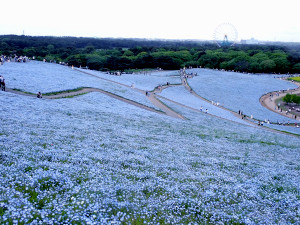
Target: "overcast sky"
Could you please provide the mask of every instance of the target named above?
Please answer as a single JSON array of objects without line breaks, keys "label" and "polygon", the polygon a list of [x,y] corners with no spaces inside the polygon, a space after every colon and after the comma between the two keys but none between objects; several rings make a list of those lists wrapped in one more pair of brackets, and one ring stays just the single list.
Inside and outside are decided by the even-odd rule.
[{"label": "overcast sky", "polygon": [[183,39],[199,39],[212,40],[214,31],[218,25],[226,22],[234,25],[238,32],[238,40],[254,38],[259,40],[300,42],[300,0],[286,0],[282,1],[270,0],[80,0],[53,0],[49,1],[35,0],[6,0],[1,2],[0,34],[22,34],[36,36],[66,36],[89,37],[111,37],[144,38]]}]

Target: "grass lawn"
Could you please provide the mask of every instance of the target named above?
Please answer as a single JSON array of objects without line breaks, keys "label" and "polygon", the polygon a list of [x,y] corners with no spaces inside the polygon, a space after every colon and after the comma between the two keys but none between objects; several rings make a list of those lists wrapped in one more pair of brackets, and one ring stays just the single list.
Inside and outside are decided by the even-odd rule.
[{"label": "grass lawn", "polygon": [[292,80],[298,82],[300,82],[300,77],[291,77],[289,78],[288,79],[288,80]]}]

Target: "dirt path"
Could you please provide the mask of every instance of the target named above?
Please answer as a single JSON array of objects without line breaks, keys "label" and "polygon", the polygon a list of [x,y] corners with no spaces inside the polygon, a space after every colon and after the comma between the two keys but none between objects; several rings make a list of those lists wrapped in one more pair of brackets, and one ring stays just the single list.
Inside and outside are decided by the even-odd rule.
[{"label": "dirt path", "polygon": [[150,101],[156,106],[162,110],[169,116],[176,118],[182,119],[185,120],[186,118],[182,115],[169,108],[169,107],[164,104],[159,100],[156,97],[154,93],[151,93],[147,96]]},{"label": "dirt path", "polygon": [[[78,91],[66,92],[54,95],[43,95],[43,98],[48,99],[56,99],[69,97],[78,95],[91,92],[99,92],[132,105],[154,112],[161,114],[167,115],[173,117],[173,118],[186,119],[186,118],[173,110],[164,104],[159,100],[155,97],[153,93],[158,90],[154,90],[153,92],[148,92],[148,95],[146,95],[146,91],[136,88],[132,88],[131,86],[118,82],[97,76],[93,74],[86,71],[80,70],[76,68],[73,69],[77,71],[96,78],[102,80],[103,80],[117,84],[136,91],[145,95],[152,104],[161,110],[161,111],[155,109],[141,104],[137,102],[130,100],[106,91],[100,89],[94,88],[85,88]],[[36,95],[24,93],[25,92],[9,89],[7,89],[7,91],[13,93],[27,96],[36,97]]]},{"label": "dirt path", "polygon": [[[290,113],[286,114],[285,110],[281,112],[281,111],[276,104],[276,100],[281,98],[285,96],[287,93],[294,94],[299,94],[300,92],[300,84],[298,83],[293,83],[299,86],[298,87],[297,89],[289,90],[283,91],[285,92],[280,91],[276,91],[263,95],[259,100],[261,104],[261,105],[270,110],[283,116],[293,119],[295,119],[296,116]],[[300,121],[300,117],[298,116],[296,119],[296,120]]]},{"label": "dirt path", "polygon": [[[182,77],[182,84],[191,94],[200,99],[208,103],[212,104],[212,102],[202,97],[192,90],[193,89],[189,86],[186,78]],[[215,106],[231,113],[235,116],[240,119],[242,119],[242,116],[237,113],[226,108],[220,105],[214,104],[213,105]],[[249,124],[254,125],[258,125],[252,121],[249,120],[250,118],[246,116],[247,117],[243,119],[249,123]]]},{"label": "dirt path", "polygon": [[[99,77],[93,74],[75,68],[75,70],[94,77],[99,79],[114,83],[132,89],[145,95],[151,103],[161,110],[155,109],[131,100],[127,99],[112,93],[96,88],[83,88],[79,90],[69,91],[62,92],[58,94],[48,95],[44,94],[43,98],[48,99],[56,99],[70,97],[92,92],[98,92],[119,100],[138,107],[150,111],[155,112],[159,114],[171,116],[171,117],[185,120],[186,118],[169,107],[159,100],[158,97],[162,99],[167,100],[176,104],[182,107],[185,107],[198,112],[202,112],[200,110],[190,107],[184,105],[161,96],[156,96],[156,94],[161,92],[163,89],[176,86],[183,86],[190,91],[191,94],[198,98],[211,104],[212,102],[200,96],[192,90],[192,89],[188,84],[186,79],[182,75],[181,78],[182,84],[172,84],[157,86],[154,90],[150,92],[146,91],[136,88],[131,87],[131,86],[114,81],[104,78]],[[35,94],[23,92],[18,90],[7,88],[6,92],[10,92],[16,94],[33,97],[37,97]],[[258,126],[255,122],[248,120],[251,119],[246,117],[245,119],[249,124],[251,126],[255,125],[256,128],[261,128],[280,133],[285,133],[270,128]],[[217,107],[230,112],[238,118],[242,119],[241,115],[219,105],[212,104]],[[274,101],[267,102],[268,97],[266,94],[266,98],[262,98],[262,102],[270,107],[271,104],[275,104]],[[207,114],[217,118],[222,118],[211,114]],[[295,93],[300,92],[300,86]],[[243,124],[235,121],[230,120],[228,121],[235,122],[241,124]]]},{"label": "dirt path", "polygon": [[76,68],[73,69],[77,71],[93,77],[103,80],[113,83],[129,88],[141,93],[146,94],[146,91],[136,88],[132,88],[131,86],[115,81],[104,78],[98,76],[93,74],[86,71],[81,70]]},{"label": "dirt path", "polygon": [[[83,73],[97,78],[103,80],[110,82],[115,83],[122,86],[132,89],[145,95],[152,104],[164,112],[165,112],[165,114],[172,117],[181,119],[185,119],[185,117],[176,112],[167,106],[162,103],[161,101],[156,98],[154,94],[157,90],[155,89],[151,92],[146,92],[146,91],[136,88],[132,88],[131,86],[114,81],[104,78],[102,78],[91,73],[77,69],[74,70],[76,70]],[[147,93],[147,96],[146,94]]]},{"label": "dirt path", "polygon": [[[98,92],[104,94],[108,96],[119,100],[124,102],[138,107],[143,109],[161,114],[165,115],[165,113],[155,109],[139,103],[122,97],[106,91],[100,89],[94,88],[83,88],[83,89],[76,91],[68,91],[57,94],[52,95],[48,95],[44,94],[43,97],[45,99],[58,99],[62,98],[71,97],[83,94],[94,92]],[[20,91],[8,88],[7,87],[6,92],[8,92],[25,96],[33,97],[37,98],[35,94],[27,93]]]},{"label": "dirt path", "polygon": [[[279,111],[275,110],[274,110],[276,105],[275,102],[277,98],[275,98],[273,96],[273,100],[269,100],[268,96],[269,98],[270,93],[266,95],[265,95],[260,98],[260,102],[262,105],[270,110],[271,110],[284,116],[286,116],[292,119],[293,118],[294,120],[294,116],[290,114],[288,115],[287,115],[284,113],[280,113]],[[195,92],[192,89],[188,84],[187,79],[182,77],[182,83],[185,88],[190,91],[190,93],[204,101],[209,103],[212,104],[212,102],[200,96]],[[241,119],[243,117],[236,112],[230,110],[222,106],[214,104],[215,106],[232,113],[232,114]],[[246,121],[251,124],[253,124],[258,125],[256,124],[260,121],[249,117],[250,116],[247,116],[243,119]],[[299,86],[296,90],[293,90],[293,94],[300,93],[300,84],[296,84]],[[280,97],[277,97],[279,98],[285,95],[286,93],[285,94],[281,93]],[[300,120],[299,116],[296,120]],[[293,123],[289,125],[294,125]],[[285,124],[280,124],[283,125],[287,125]],[[274,92],[272,93],[276,93],[278,92]]]},{"label": "dirt path", "polygon": [[5,92],[8,92],[24,96],[35,97],[37,96],[32,94],[33,93],[28,93],[21,91],[8,88],[6,88]]},{"label": "dirt path", "polygon": [[[292,136],[299,136],[297,135],[291,134],[277,130],[267,127],[263,126],[259,126],[255,123],[251,121],[247,120],[244,120],[250,124],[239,123],[241,122],[231,120],[221,117],[208,113],[206,114],[209,115],[215,118],[219,118],[220,119],[229,121],[237,124],[241,124],[242,125],[251,127],[256,129],[269,130],[267,131],[278,133],[287,135]],[[193,108],[177,102],[169,99],[162,96],[157,96],[160,98],[178,105],[185,108],[195,111],[199,113],[205,113],[198,109]],[[238,114],[237,116],[239,116]]]}]

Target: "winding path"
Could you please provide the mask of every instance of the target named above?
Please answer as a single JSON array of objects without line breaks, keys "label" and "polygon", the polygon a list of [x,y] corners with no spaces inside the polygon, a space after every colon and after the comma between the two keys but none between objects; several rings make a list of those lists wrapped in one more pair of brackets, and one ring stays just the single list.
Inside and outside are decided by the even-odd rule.
[{"label": "winding path", "polygon": [[[92,76],[96,78],[114,83],[125,87],[130,88],[145,95],[151,103],[161,110],[167,115],[172,117],[182,119],[186,119],[185,117],[178,113],[173,110],[164,104],[155,97],[154,94],[157,90],[155,88],[153,92],[149,92],[136,88],[132,88],[131,86],[121,83],[104,78],[100,77],[86,71],[81,70],[79,69],[75,69],[74,67],[74,69],[87,75]],[[159,112],[161,111],[156,111]]]},{"label": "winding path", "polygon": [[[294,119],[294,116],[290,114],[287,115],[279,112],[279,111],[274,110],[276,105],[275,102],[277,98],[274,98],[273,101],[268,99],[270,93],[268,93],[268,94],[261,97],[259,101],[264,107],[268,108],[268,109],[280,114],[281,115]],[[202,97],[192,90],[193,89],[189,86],[187,81],[185,77],[184,79],[185,72],[183,72],[182,77],[182,84],[186,89],[190,91],[191,94],[202,100],[211,104],[212,104],[212,102]],[[242,116],[236,112],[235,112],[224,107],[220,105],[215,105],[215,106],[232,113],[232,114],[241,119],[242,119]],[[258,120],[245,115],[245,116],[244,120],[251,124],[257,124]],[[297,89],[293,90],[293,94],[297,94],[300,93],[300,84],[296,84],[299,86]],[[281,93],[279,98],[285,95],[285,94]],[[276,92],[272,92],[273,94],[278,92],[274,91]],[[294,123],[293,123],[289,126],[294,125]],[[286,124],[280,124],[283,125],[288,125]],[[300,118],[297,119],[300,120]]]},{"label": "winding path", "polygon": [[[113,98],[120,100],[124,102],[138,107],[150,111],[165,115],[166,113],[163,112],[147,106],[139,103],[122,97],[106,91],[96,88],[82,88],[82,89],[75,91],[68,91],[62,92],[58,94],[50,95],[44,94],[43,97],[45,99],[57,99],[71,97],[83,94],[94,92],[98,92],[106,95]],[[34,97],[36,98],[36,95],[31,93],[26,93],[21,91],[15,90],[8,88],[6,88],[6,91],[12,93],[21,95],[25,96]]]},{"label": "winding path", "polygon": [[[270,110],[283,116],[293,119],[295,119],[295,117],[296,116],[290,113],[286,114],[285,112],[281,112],[278,108],[276,104],[276,100],[281,98],[285,96],[287,93],[296,94],[300,94],[300,84],[296,82],[293,84],[295,84],[299,87],[297,89],[289,90],[284,91],[286,92],[277,91],[271,92],[264,95],[259,99],[261,105]],[[296,120],[300,121],[300,120],[299,116]],[[271,97],[272,96],[274,97]]]},{"label": "winding path", "polygon": [[[104,90],[96,88],[87,88],[87,87],[72,91],[73,90],[69,90],[63,91],[57,94],[44,94],[42,98],[49,99],[55,99],[71,97],[92,92],[98,92],[127,103],[146,110],[160,114],[169,116],[185,120],[186,118],[182,115],[178,113],[166,105],[157,98],[160,98],[172,102],[182,107],[188,108],[194,111],[201,112],[200,110],[193,108],[171,100],[155,94],[162,92],[163,89],[176,86],[183,86],[190,91],[191,94],[202,100],[212,104],[210,101],[200,96],[192,90],[192,89],[188,84],[184,74],[181,74],[181,84],[173,84],[161,85],[157,87],[152,91],[149,92],[121,83],[115,81],[100,77],[88,72],[74,68],[76,70],[87,75],[93,76],[93,77],[110,82],[129,88],[145,95],[151,103],[161,110],[157,110],[153,108],[131,100],[124,98],[120,96]],[[8,88],[5,90],[12,93],[36,98],[36,95],[32,93],[28,93],[21,91]],[[246,120],[249,124],[248,126],[259,128],[279,133],[285,133],[280,131],[265,127],[257,126],[257,124],[247,118]],[[242,119],[242,116],[237,113],[230,110],[219,105],[214,105],[217,107],[230,112],[238,118]],[[269,96],[265,96],[261,101],[268,107],[271,103],[267,101],[268,97]],[[212,114],[206,113],[209,115],[218,118],[222,118]],[[295,92],[293,93],[300,93],[300,86]],[[246,124],[230,120],[229,121],[245,125]],[[279,99],[283,94],[278,97]]]},{"label": "winding path", "polygon": [[[185,72],[184,71],[181,77],[182,81],[182,85],[193,95],[198,98],[208,103],[212,104],[212,102],[206,99],[199,95],[195,92],[193,90],[189,85],[187,81]],[[231,113],[235,116],[240,119],[243,119],[242,116],[237,113],[226,108],[220,105],[213,105],[220,108],[223,110],[227,111]],[[246,118],[244,118],[245,121],[252,125],[258,125],[252,121],[249,120],[249,117],[246,116]],[[235,122],[235,121],[230,120],[230,121]],[[218,117],[217,115],[216,117]],[[224,119],[223,117],[222,119]]]},{"label": "winding path", "polygon": [[[292,136],[299,136],[296,134],[292,134],[288,133],[278,130],[263,126],[258,126],[257,123],[255,123],[249,120],[244,120],[249,123],[248,125],[243,123],[242,123],[214,115],[215,114],[206,113],[206,114],[215,118],[217,118],[229,121],[237,124],[241,124],[245,126],[254,127],[252,128],[267,130],[273,132],[287,135]],[[186,79],[185,82],[182,78],[182,84],[173,85],[175,84],[173,84],[160,86],[156,87],[152,93],[154,95],[158,94],[159,93],[164,89],[170,87],[172,87],[182,85],[186,87],[192,94],[193,92],[195,96],[211,104],[211,102],[204,98],[203,98],[193,91],[188,85]],[[171,102],[182,107],[195,111],[199,113],[205,113],[200,110],[180,103],[167,98],[159,95],[157,95],[158,98],[163,99],[167,101]],[[221,106],[216,106],[230,112],[237,117],[241,119],[242,119],[240,115],[237,113],[231,111]]]},{"label": "winding path", "polygon": [[[85,88],[75,91],[64,91],[58,94],[48,95],[45,93],[43,94],[43,98],[48,99],[56,99],[70,97],[87,93],[94,92],[99,92],[132,105],[136,106],[143,109],[160,114],[171,116],[171,117],[185,120],[186,118],[180,114],[176,112],[163,103],[158,99],[155,97],[154,92],[158,90],[154,89],[155,90],[151,92],[147,92],[143,90],[136,88],[132,88],[131,86],[104,78],[95,75],[86,71],[81,70],[76,68],[73,69],[77,71],[93,77],[120,85],[129,88],[145,95],[151,103],[161,110],[158,110],[139,103],[132,100],[127,99],[115,94],[96,88]],[[33,97],[37,97],[36,96],[35,94],[23,92],[18,90],[14,90],[6,87],[6,91],[9,92],[21,95]]]}]

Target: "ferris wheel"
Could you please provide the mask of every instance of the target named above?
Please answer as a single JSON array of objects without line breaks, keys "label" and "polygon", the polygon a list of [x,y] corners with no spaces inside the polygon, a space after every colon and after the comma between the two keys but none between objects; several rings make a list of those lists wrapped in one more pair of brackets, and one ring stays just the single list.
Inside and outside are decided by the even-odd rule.
[{"label": "ferris wheel", "polygon": [[223,23],[216,27],[215,31],[214,32],[214,40],[219,47],[232,46],[237,42],[238,37],[238,33],[236,29],[232,24],[228,23]]}]

